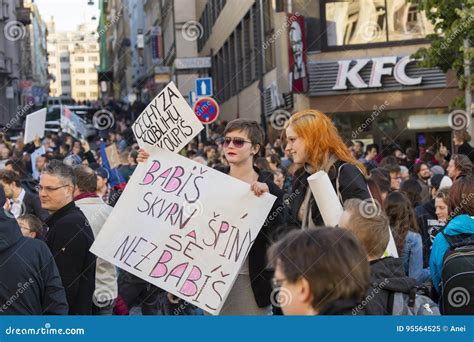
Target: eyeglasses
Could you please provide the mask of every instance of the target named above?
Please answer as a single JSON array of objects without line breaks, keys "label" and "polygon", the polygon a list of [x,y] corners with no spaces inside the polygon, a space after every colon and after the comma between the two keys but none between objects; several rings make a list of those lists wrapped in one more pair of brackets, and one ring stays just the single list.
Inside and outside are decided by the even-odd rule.
[{"label": "eyeglasses", "polygon": [[232,141],[234,147],[238,148],[242,148],[246,142],[247,143],[253,144],[252,143],[251,141],[247,141],[241,138],[235,138],[226,137],[223,141],[223,147],[228,147]]},{"label": "eyeglasses", "polygon": [[47,187],[49,186],[44,187],[40,185],[36,186],[35,189],[36,189],[38,193],[44,191],[46,193],[50,193],[55,191],[61,188],[66,187],[71,185],[68,184],[57,187]]},{"label": "eyeglasses", "polygon": [[271,282],[272,286],[274,289],[281,288],[283,283],[283,282],[287,280],[286,278],[278,279],[276,278],[272,278]]}]

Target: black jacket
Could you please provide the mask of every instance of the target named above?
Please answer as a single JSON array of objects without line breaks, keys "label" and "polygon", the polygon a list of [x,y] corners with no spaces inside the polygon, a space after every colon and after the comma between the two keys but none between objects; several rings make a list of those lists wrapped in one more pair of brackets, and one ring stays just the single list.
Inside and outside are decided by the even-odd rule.
[{"label": "black jacket", "polygon": [[36,216],[41,219],[44,223],[48,216],[48,212],[46,210],[42,209],[40,201],[38,195],[30,192],[27,190],[25,190],[25,195],[23,199],[24,206],[26,215],[27,214],[32,214]]},{"label": "black jacket", "polygon": [[68,307],[65,293],[57,267],[47,246],[43,241],[33,239],[22,236],[20,229],[15,219],[7,216],[4,211],[0,209],[0,315],[65,315],[68,311]]},{"label": "black jacket", "polygon": [[434,199],[416,207],[415,209],[418,225],[419,226],[423,244],[423,268],[429,267],[429,261],[432,243],[437,234],[443,226],[439,222],[437,217],[435,211]]},{"label": "black jacket", "polygon": [[370,278],[371,286],[368,291],[365,301],[367,303],[365,310],[367,315],[391,315],[391,312],[388,312],[389,308],[389,299],[391,293],[396,292],[409,293],[410,291],[416,284],[415,280],[406,276],[403,265],[403,260],[400,258],[387,257],[382,259],[375,260],[370,263]]},{"label": "black jacket", "polygon": [[72,201],[46,219],[49,230],[46,236],[47,243],[56,261],[66,293],[69,306],[69,314],[87,315],[91,314],[93,293],[95,288],[95,257],[89,250],[94,240],[93,233],[86,218],[79,208]]},{"label": "black jacket", "polygon": [[474,148],[471,147],[469,143],[465,142],[457,148],[457,153],[459,154],[463,154],[467,156],[468,156],[472,163],[474,163]]},{"label": "black jacket", "polygon": [[[269,192],[277,198],[265,222],[255,240],[249,252],[248,258],[249,268],[249,273],[252,288],[256,302],[259,307],[268,307],[271,303],[271,297],[272,289],[271,280],[273,276],[273,271],[268,268],[267,255],[267,250],[273,239],[274,234],[279,226],[283,223],[283,211],[284,207],[283,202],[283,191],[265,174],[256,169],[259,174],[258,182],[267,184],[269,188]],[[220,171],[228,174],[230,169],[226,168]]]},{"label": "black jacket", "polygon": [[333,302],[328,305],[322,310],[317,314],[321,316],[324,315],[335,315],[340,316],[338,315],[350,316],[348,315],[357,316],[361,316],[365,315],[365,311],[364,306],[360,305],[360,301],[355,299],[341,299]]},{"label": "black jacket", "polygon": [[[363,200],[371,198],[370,195],[365,177],[355,165],[346,163],[341,169],[339,177],[339,188],[343,202],[352,198],[358,198]],[[298,218],[298,213],[303,202],[309,185],[307,179],[311,175],[302,168],[298,171],[293,184],[292,200],[288,202],[290,206],[290,222],[299,226],[303,223]],[[318,208],[315,200],[312,195],[310,198],[310,205],[313,222],[318,226],[324,226],[324,222]],[[335,190],[340,166],[345,163],[341,161],[337,161],[328,173],[328,175]]]}]

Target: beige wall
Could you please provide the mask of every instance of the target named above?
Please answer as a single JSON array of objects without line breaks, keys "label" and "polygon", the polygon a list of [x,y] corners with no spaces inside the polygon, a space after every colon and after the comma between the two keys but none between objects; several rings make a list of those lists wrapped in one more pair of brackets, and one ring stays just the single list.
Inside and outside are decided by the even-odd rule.
[{"label": "beige wall", "polygon": [[[209,56],[212,48],[215,51],[219,50],[224,43],[254,3],[256,0],[228,0],[222,10],[214,26],[210,37],[200,54],[203,56]],[[198,8],[198,13],[202,12],[203,8]],[[203,6],[201,2],[198,2],[199,7]],[[197,16],[197,21],[201,15]]]}]

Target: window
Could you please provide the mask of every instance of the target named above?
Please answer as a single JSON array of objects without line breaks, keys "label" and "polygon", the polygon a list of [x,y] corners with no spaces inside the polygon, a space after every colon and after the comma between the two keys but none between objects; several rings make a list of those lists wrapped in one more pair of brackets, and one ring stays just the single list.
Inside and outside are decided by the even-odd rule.
[{"label": "window", "polygon": [[69,57],[65,56],[64,57],[60,57],[60,62],[69,62]]},{"label": "window", "polygon": [[70,69],[61,69],[61,74],[69,74],[70,73]]},{"label": "window", "polygon": [[70,86],[70,81],[62,81],[61,84],[63,86]]},{"label": "window", "polygon": [[88,61],[94,62],[98,60],[97,56],[90,56],[88,59]]},{"label": "window", "polygon": [[98,94],[97,92],[91,92],[89,97],[92,98],[97,98]]},{"label": "window", "polygon": [[80,56],[82,57],[75,57],[75,61],[78,62],[83,62],[84,61],[84,57]]},{"label": "window", "polygon": [[86,93],[84,92],[77,92],[77,97],[84,98],[86,97]]},{"label": "window", "polygon": [[97,72],[96,68],[89,68],[88,71],[90,73],[96,73]]},{"label": "window", "polygon": [[75,73],[81,74],[85,73],[85,69],[83,68],[77,68],[76,70],[75,68]]},{"label": "window", "polygon": [[78,85],[86,85],[86,81],[84,80],[82,80],[76,79],[75,84]]},{"label": "window", "polygon": [[328,46],[339,46],[389,42],[394,41],[418,39],[425,38],[427,34],[434,33],[433,25],[428,21],[424,12],[418,11],[418,4],[396,0],[372,0],[358,1],[350,0],[336,1],[332,0],[324,2],[324,6],[326,27],[326,37]]},{"label": "window", "polygon": [[199,35],[198,42],[198,51],[201,51],[204,46],[211,35],[212,29],[226,3],[226,0],[208,0],[199,20],[199,22],[204,31]]},{"label": "window", "polygon": [[97,85],[98,83],[98,81],[96,80],[89,80],[89,85]]}]

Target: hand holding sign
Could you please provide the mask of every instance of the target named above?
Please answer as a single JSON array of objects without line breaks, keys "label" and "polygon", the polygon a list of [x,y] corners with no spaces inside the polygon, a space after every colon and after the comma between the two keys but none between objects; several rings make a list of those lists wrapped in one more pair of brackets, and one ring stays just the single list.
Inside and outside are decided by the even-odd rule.
[{"label": "hand holding sign", "polygon": [[141,148],[151,147],[152,146],[159,147],[172,152],[178,152],[203,129],[203,126],[196,117],[184,98],[177,89],[172,81],[156,96],[135,121],[132,126],[133,131],[138,143]]}]

